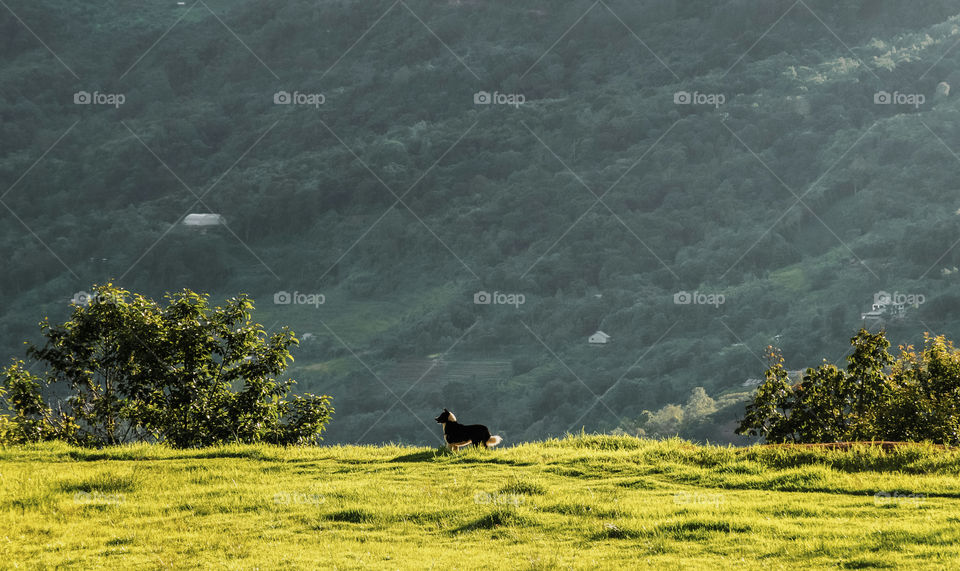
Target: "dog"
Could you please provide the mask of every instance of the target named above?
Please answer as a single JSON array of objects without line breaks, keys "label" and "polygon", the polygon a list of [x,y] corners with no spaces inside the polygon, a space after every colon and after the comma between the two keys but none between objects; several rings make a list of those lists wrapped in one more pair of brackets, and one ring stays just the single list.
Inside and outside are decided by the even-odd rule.
[{"label": "dog", "polygon": [[456,451],[471,444],[478,447],[482,444],[486,449],[500,444],[503,439],[499,436],[491,436],[489,429],[483,425],[465,425],[458,423],[454,414],[443,408],[443,412],[434,420],[442,425],[444,440],[450,450]]}]

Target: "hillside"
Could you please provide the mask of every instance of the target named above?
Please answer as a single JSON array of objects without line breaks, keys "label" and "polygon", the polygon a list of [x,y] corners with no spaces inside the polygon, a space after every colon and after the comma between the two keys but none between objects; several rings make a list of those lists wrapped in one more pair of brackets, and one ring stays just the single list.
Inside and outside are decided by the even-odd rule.
[{"label": "hillside", "polygon": [[[512,443],[580,430],[611,432],[669,404],[686,405],[699,386],[723,406],[678,430],[701,441],[747,443],[729,431],[748,379],[761,376],[763,347],[780,345],[791,370],[843,358],[842,349],[882,291],[911,300],[903,318],[885,322],[892,344],[918,343],[924,330],[960,339],[956,285],[960,234],[955,174],[960,146],[960,103],[940,82],[960,88],[960,18],[953,2],[737,0],[533,3],[454,1],[230,1],[62,3],[51,0],[9,0],[0,12],[0,214],[0,357],[20,357],[40,318],[64,319],[73,294],[107,281],[153,296],[187,287],[222,298],[246,291],[258,301],[257,319],[271,329],[288,323],[303,340],[291,373],[305,390],[333,395],[337,413],[327,435],[330,442],[434,444],[440,431],[419,422],[447,406],[468,422],[488,423]],[[200,230],[181,223],[189,213],[220,213],[227,224]],[[523,304],[475,304],[474,295],[483,292],[522,296]],[[281,292],[324,295],[322,304],[274,303]],[[599,329],[612,336],[609,345],[588,346],[587,337]],[[81,93],[102,96],[116,104],[84,103]],[[429,369],[439,354],[449,368]]]},{"label": "hillside", "polygon": [[87,451],[56,445],[0,449],[0,557],[13,568],[183,568],[470,569],[582,569],[642,567],[700,569],[889,568],[934,569],[955,568],[960,561],[959,453],[912,445],[885,452],[880,447],[856,446],[844,451],[797,447],[704,448],[677,440],[656,442],[627,438],[582,436],[487,451],[452,454],[428,448],[389,446],[299,448],[233,447],[186,451],[146,445]]}]

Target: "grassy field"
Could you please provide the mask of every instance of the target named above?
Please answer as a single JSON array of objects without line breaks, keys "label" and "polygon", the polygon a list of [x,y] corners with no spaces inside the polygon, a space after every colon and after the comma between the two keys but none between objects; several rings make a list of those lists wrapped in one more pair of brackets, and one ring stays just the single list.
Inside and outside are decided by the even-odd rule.
[{"label": "grassy field", "polygon": [[724,448],[620,437],[580,436],[507,448],[458,452],[396,446],[292,448],[238,446],[182,451],[146,445],[87,451],[57,444],[0,448],[0,568],[79,568],[383,569],[752,568],[960,568],[960,453],[916,445],[888,451],[863,445],[844,451],[797,447]]}]

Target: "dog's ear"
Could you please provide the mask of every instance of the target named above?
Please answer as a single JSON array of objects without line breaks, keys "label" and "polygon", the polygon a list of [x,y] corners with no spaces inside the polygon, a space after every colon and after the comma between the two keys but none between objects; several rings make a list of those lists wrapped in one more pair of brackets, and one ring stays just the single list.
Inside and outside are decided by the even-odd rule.
[{"label": "dog's ear", "polygon": [[444,407],[443,412],[450,412],[445,408]]}]

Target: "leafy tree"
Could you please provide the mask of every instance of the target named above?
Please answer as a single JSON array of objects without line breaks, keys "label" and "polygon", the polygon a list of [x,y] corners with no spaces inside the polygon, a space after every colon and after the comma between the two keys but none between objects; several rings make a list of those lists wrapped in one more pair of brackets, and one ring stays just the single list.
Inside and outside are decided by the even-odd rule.
[{"label": "leafy tree", "polygon": [[[287,328],[269,337],[260,324],[251,321],[252,302],[244,296],[228,299],[223,307],[211,307],[207,296],[187,290],[165,296],[165,305],[108,284],[95,287],[91,298],[75,302],[71,318],[63,324],[40,323],[45,345],[29,347],[28,355],[47,366],[45,378],[31,374],[19,360],[3,371],[4,399],[14,415],[10,420],[16,441],[33,441],[57,438],[84,445],[107,445],[136,440],[166,442],[177,447],[205,446],[225,442],[268,442],[278,444],[302,444],[316,441],[333,413],[328,396],[289,396],[294,380],[277,381],[292,359],[288,349],[299,342]],[[41,396],[43,385],[66,390],[71,395],[55,411]]]},{"label": "leafy tree", "polygon": [[766,382],[759,387],[738,428],[737,433],[763,436],[769,442],[829,442],[868,440],[929,441],[953,445],[960,444],[960,352],[942,336],[925,336],[925,350],[919,354],[910,347],[902,347],[899,358],[894,360],[887,350],[889,345],[884,332],[872,334],[862,328],[849,342],[854,348],[845,371],[826,363],[815,369],[809,367],[800,382],[792,386],[788,383],[782,357],[771,351],[772,362],[766,373]]},{"label": "leafy tree", "polygon": [[746,408],[746,413],[736,433],[762,437],[771,442],[782,442],[788,439],[792,439],[793,431],[790,420],[794,397],[793,387],[788,383],[788,374],[784,366],[784,360],[780,351],[769,345],[767,351],[768,368],[765,372],[765,381],[758,389],[753,401]]}]

